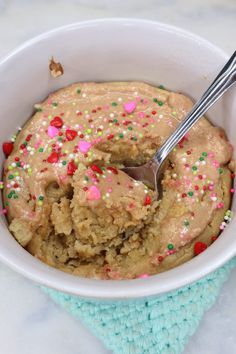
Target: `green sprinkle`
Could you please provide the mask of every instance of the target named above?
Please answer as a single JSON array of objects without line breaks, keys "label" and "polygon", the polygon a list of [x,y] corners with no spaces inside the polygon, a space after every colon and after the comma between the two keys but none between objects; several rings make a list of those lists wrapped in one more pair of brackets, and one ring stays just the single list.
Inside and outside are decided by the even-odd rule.
[{"label": "green sprinkle", "polygon": [[157,102],[159,106],[163,106],[164,103],[161,101],[159,101]]},{"label": "green sprinkle", "polygon": [[116,119],[114,119],[113,122],[116,123],[119,121]]},{"label": "green sprinkle", "polygon": [[18,196],[16,195],[13,196],[14,199],[18,199]]},{"label": "green sprinkle", "polygon": [[198,169],[197,166],[192,166],[192,170],[195,171]]},{"label": "green sprinkle", "polygon": [[63,140],[62,137],[59,137],[58,140],[59,141],[61,142]]},{"label": "green sprinkle", "polygon": [[159,85],[159,89],[165,90],[165,87],[163,85]]},{"label": "green sprinkle", "polygon": [[42,112],[43,111],[42,108],[35,108],[35,111],[38,112]]},{"label": "green sprinkle", "polygon": [[89,181],[89,177],[87,176],[86,176],[83,178],[87,181]]},{"label": "green sprinkle", "polygon": [[129,132],[130,131],[134,129],[132,127],[128,127]]},{"label": "green sprinkle", "polygon": [[117,103],[116,102],[112,102],[111,106],[112,105],[113,106],[117,106]]},{"label": "green sprinkle", "polygon": [[119,136],[121,138],[125,137],[124,136],[123,133],[120,133]]},{"label": "green sprinkle", "polygon": [[62,161],[62,164],[65,165],[68,163],[66,161]]},{"label": "green sprinkle", "polygon": [[23,145],[27,146],[28,144],[29,143],[25,141],[23,144]]},{"label": "green sprinkle", "polygon": [[184,226],[189,226],[189,221],[187,220],[184,221]]},{"label": "green sprinkle", "polygon": [[133,141],[137,141],[137,137],[133,137],[132,139]]},{"label": "green sprinkle", "polygon": [[209,155],[208,154],[207,152],[203,152],[202,155],[203,156],[205,157]]},{"label": "green sprinkle", "polygon": [[52,102],[52,106],[57,107],[58,105],[58,103],[56,102]]},{"label": "green sprinkle", "polygon": [[158,99],[157,98],[153,98],[153,102],[158,103]]},{"label": "green sprinkle", "polygon": [[15,177],[13,175],[9,175],[8,178],[9,179],[13,179]]},{"label": "green sprinkle", "polygon": [[167,246],[169,250],[170,250],[174,249],[174,245],[172,244],[168,244],[168,246]]},{"label": "green sprinkle", "polygon": [[201,161],[205,160],[203,159],[205,158],[201,156],[199,159]]},{"label": "green sprinkle", "polygon": [[81,89],[79,87],[76,92],[79,94],[81,93]]},{"label": "green sprinkle", "polygon": [[92,131],[89,127],[86,132],[87,134],[91,134],[92,132]]},{"label": "green sprinkle", "polygon": [[223,168],[219,168],[218,170],[219,174],[223,174]]},{"label": "green sprinkle", "polygon": [[21,167],[21,163],[19,162],[16,163],[17,167]]},{"label": "green sprinkle", "polygon": [[39,196],[39,198],[37,198],[41,201],[45,199],[44,198],[43,196]]},{"label": "green sprinkle", "polygon": [[193,196],[193,192],[191,191],[187,193],[189,194],[188,195],[192,197]]},{"label": "green sprinkle", "polygon": [[42,153],[44,150],[43,148],[39,148],[39,150],[38,151]]}]

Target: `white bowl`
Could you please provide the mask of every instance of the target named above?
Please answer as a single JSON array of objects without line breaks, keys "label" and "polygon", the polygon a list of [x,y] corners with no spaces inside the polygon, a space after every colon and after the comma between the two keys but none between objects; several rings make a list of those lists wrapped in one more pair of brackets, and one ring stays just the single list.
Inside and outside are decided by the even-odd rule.
[{"label": "white bowl", "polygon": [[[171,89],[183,92],[197,99],[207,87],[228,58],[226,54],[205,40],[178,28],[163,24],[144,20],[122,19],[107,19],[79,23],[63,27],[49,32],[28,41],[0,62],[0,142],[7,140],[26,120],[32,114],[33,104],[43,99],[52,91],[77,81],[141,80],[154,84],[162,84]],[[236,246],[236,223],[235,218],[217,241],[202,254],[181,266],[161,274],[144,279],[121,281],[106,281],[86,279],[67,274],[47,266],[32,256],[19,245],[8,231],[6,221],[1,216],[0,225],[0,259],[18,272],[38,283],[68,293],[98,299],[123,299],[143,297],[162,293],[193,282],[219,267],[235,254]],[[236,106],[236,91],[232,89],[208,114],[213,123],[225,129],[231,142],[236,146],[236,122],[235,118]],[[52,55],[64,65],[65,72],[62,77],[55,79],[51,78],[48,72],[48,61]],[[3,156],[1,152],[0,161],[2,166]]]}]

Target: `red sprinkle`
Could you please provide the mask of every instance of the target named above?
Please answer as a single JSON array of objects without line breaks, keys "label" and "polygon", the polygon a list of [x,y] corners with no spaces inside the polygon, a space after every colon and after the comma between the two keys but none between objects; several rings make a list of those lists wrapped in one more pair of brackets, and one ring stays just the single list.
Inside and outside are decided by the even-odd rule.
[{"label": "red sprinkle", "polygon": [[103,174],[103,172],[98,165],[94,164],[89,167],[93,170],[91,171],[93,171],[100,174]]},{"label": "red sprinkle", "polygon": [[206,246],[208,245],[202,242],[196,242],[194,245],[194,255],[198,255],[207,249],[208,246]]},{"label": "red sprinkle", "polygon": [[158,261],[161,262],[163,261],[164,257],[162,256],[158,256]]},{"label": "red sprinkle", "polygon": [[66,137],[68,141],[71,141],[75,139],[77,135],[77,132],[74,130],[68,130],[70,129],[66,130]]},{"label": "red sprinkle", "polygon": [[111,171],[112,173],[117,175],[118,174],[118,170],[114,167],[110,166],[106,168],[108,169],[107,170]]},{"label": "red sprinkle", "polygon": [[52,152],[50,156],[47,158],[47,162],[52,163],[57,163],[59,159],[58,153],[54,152]]},{"label": "red sprinkle", "polygon": [[61,128],[63,124],[63,123],[62,119],[58,116],[56,116],[50,121],[50,125],[55,127],[57,128]]},{"label": "red sprinkle", "polygon": [[77,169],[77,165],[73,162],[75,161],[72,161],[68,163],[67,168],[67,175],[72,176],[75,172]]},{"label": "red sprinkle", "polygon": [[114,138],[114,134],[109,134],[107,137],[108,140],[110,140]]},{"label": "red sprinkle", "polygon": [[216,241],[217,237],[218,236],[212,236],[211,238],[212,242]]},{"label": "red sprinkle", "polygon": [[148,195],[145,197],[144,206],[146,206],[151,204],[151,197]]},{"label": "red sprinkle", "polygon": [[186,195],[188,194],[184,193],[182,194],[182,198],[184,198],[188,196]]},{"label": "red sprinkle", "polygon": [[13,150],[14,145],[13,142],[4,142],[2,145],[3,152],[7,158],[9,155],[10,155]]}]

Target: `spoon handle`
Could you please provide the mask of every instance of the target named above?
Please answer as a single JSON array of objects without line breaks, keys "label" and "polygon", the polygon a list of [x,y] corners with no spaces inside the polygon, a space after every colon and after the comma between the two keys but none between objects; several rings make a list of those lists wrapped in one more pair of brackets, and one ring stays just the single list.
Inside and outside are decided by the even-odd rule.
[{"label": "spoon handle", "polygon": [[234,53],[213,82],[210,86],[202,96],[196,103],[191,110],[186,116],[176,129],[160,148],[154,156],[154,160],[159,164],[161,164],[167,156],[176,145],[184,136],[189,130],[204,114],[236,81],[236,50]]}]

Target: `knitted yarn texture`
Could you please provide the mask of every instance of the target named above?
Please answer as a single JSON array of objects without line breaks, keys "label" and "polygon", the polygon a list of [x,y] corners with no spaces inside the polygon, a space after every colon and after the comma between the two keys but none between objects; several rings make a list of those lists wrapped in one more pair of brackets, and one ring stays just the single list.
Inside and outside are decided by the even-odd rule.
[{"label": "knitted yarn texture", "polygon": [[222,285],[227,278],[231,270],[236,264],[236,256],[223,266],[207,276],[192,284],[164,294],[144,299],[120,301],[107,301],[91,300],[73,296],[47,288],[43,287],[43,290],[57,303],[78,319],[94,333],[98,338],[102,340],[108,349],[112,350],[114,354],[177,354],[182,353],[189,338],[196,330],[205,311],[209,309],[214,303]]}]

